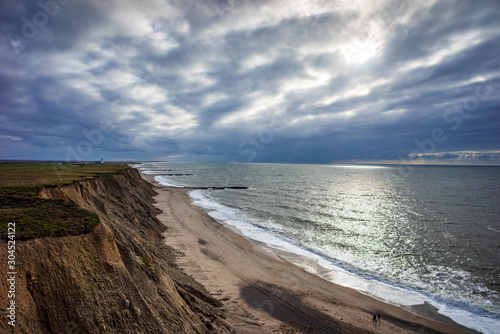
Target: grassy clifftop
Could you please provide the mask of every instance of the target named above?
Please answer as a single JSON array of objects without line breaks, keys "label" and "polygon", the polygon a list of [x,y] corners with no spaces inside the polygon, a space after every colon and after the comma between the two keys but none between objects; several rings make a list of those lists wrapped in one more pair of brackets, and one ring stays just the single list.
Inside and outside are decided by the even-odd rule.
[{"label": "grassy clifftop", "polygon": [[[117,165],[71,166],[31,165],[0,165],[2,199],[0,217],[5,222],[5,212],[15,216],[16,222],[16,293],[16,325],[14,329],[4,321],[0,321],[0,333],[216,333],[230,333],[220,302],[212,297],[202,286],[175,266],[176,251],[165,245],[163,234],[167,227],[155,217],[161,212],[152,205],[156,193],[151,185],[143,179],[137,170]],[[0,295],[6,296],[10,288],[6,269],[0,272]],[[0,247],[0,258],[8,258],[8,247]],[[20,232],[26,238],[20,241]],[[42,239],[35,236],[47,236]]]},{"label": "grassy clifftop", "polygon": [[47,235],[54,235],[58,236],[72,234],[78,234],[87,232],[100,222],[96,214],[78,207],[77,205],[60,200],[48,199],[42,199],[37,196],[43,187],[59,187],[63,185],[108,174],[120,174],[131,168],[124,164],[80,165],[66,165],[35,163],[21,163],[17,164],[0,164],[0,233],[3,238],[7,233],[7,223],[16,222],[16,238],[30,238]]}]

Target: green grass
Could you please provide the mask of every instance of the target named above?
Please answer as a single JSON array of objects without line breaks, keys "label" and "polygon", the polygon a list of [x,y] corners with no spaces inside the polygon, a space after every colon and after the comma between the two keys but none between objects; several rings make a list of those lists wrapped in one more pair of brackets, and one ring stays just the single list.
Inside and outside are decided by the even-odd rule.
[{"label": "green grass", "polygon": [[58,186],[71,183],[80,180],[88,179],[100,175],[121,173],[130,168],[127,164],[111,163],[92,165],[65,165],[38,163],[19,163],[17,164],[0,164],[0,186],[44,186],[51,185]]},{"label": "green grass", "polygon": [[3,239],[7,236],[7,223],[16,222],[16,238],[23,239],[48,235],[59,236],[71,234],[77,234],[89,232],[99,221],[98,216],[91,212],[80,208],[75,204],[53,199],[41,199],[37,197],[40,190],[44,187],[59,187],[63,185],[104,175],[122,173],[130,168],[125,164],[117,164],[89,165],[84,166],[74,165],[61,165],[37,163],[24,163],[20,164],[0,164],[0,234]]}]

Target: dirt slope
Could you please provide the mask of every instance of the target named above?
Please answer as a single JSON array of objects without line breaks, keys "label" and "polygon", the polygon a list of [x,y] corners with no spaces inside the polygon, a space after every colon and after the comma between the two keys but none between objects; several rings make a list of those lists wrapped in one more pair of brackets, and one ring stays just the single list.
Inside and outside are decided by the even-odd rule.
[{"label": "dirt slope", "polygon": [[[0,332],[6,333],[192,333],[229,332],[220,304],[198,283],[174,266],[174,250],[164,244],[161,235],[166,229],[156,218],[158,211],[152,205],[154,192],[150,184],[144,181],[136,170],[131,169],[123,175],[109,175],[57,188],[43,188],[39,197],[61,199],[73,202],[85,209],[95,212],[102,222],[89,233],[73,236],[38,238],[16,242],[16,325],[13,329],[5,320],[0,322]],[[0,286],[2,305],[6,305],[7,289],[6,259],[0,266]],[[6,241],[1,239],[0,258],[7,259]]]}]

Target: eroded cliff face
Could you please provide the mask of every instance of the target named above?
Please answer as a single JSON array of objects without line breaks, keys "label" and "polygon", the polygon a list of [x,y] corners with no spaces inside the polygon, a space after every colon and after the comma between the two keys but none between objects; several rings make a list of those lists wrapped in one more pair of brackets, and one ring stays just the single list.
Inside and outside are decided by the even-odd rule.
[{"label": "eroded cliff face", "polygon": [[[124,174],[106,176],[57,188],[44,188],[39,197],[61,199],[73,202],[85,209],[95,212],[102,222],[89,233],[75,236],[46,237],[16,242],[17,275],[16,280],[16,327],[8,326],[6,320],[0,322],[0,331],[8,333],[189,333],[230,332],[219,304],[202,286],[174,266],[174,250],[165,246],[161,235],[166,229],[156,218],[158,211],[151,204],[155,193],[150,184],[143,180],[136,170],[131,169]],[[0,274],[2,297],[7,295],[7,270],[2,270]],[[0,259],[7,259],[6,240],[1,240]]]}]

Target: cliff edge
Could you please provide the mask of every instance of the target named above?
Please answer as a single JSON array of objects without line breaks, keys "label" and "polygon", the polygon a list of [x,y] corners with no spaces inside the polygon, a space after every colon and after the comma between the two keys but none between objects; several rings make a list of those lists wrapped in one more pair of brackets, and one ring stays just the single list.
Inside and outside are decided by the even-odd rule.
[{"label": "cliff edge", "polygon": [[[0,331],[4,333],[217,333],[230,332],[220,302],[215,299],[198,283],[175,266],[175,251],[164,244],[162,234],[166,229],[156,217],[158,210],[152,206],[154,193],[153,186],[141,178],[136,169],[128,169],[124,173],[107,175],[58,187],[43,187],[39,194],[40,198],[61,199],[93,212],[99,216],[100,222],[88,233],[58,237],[48,236],[16,241],[16,316],[15,327],[8,325],[6,320],[0,322]],[[4,306],[8,289],[7,270],[0,270],[0,285]],[[6,241],[1,239],[0,258],[7,259]]]}]

